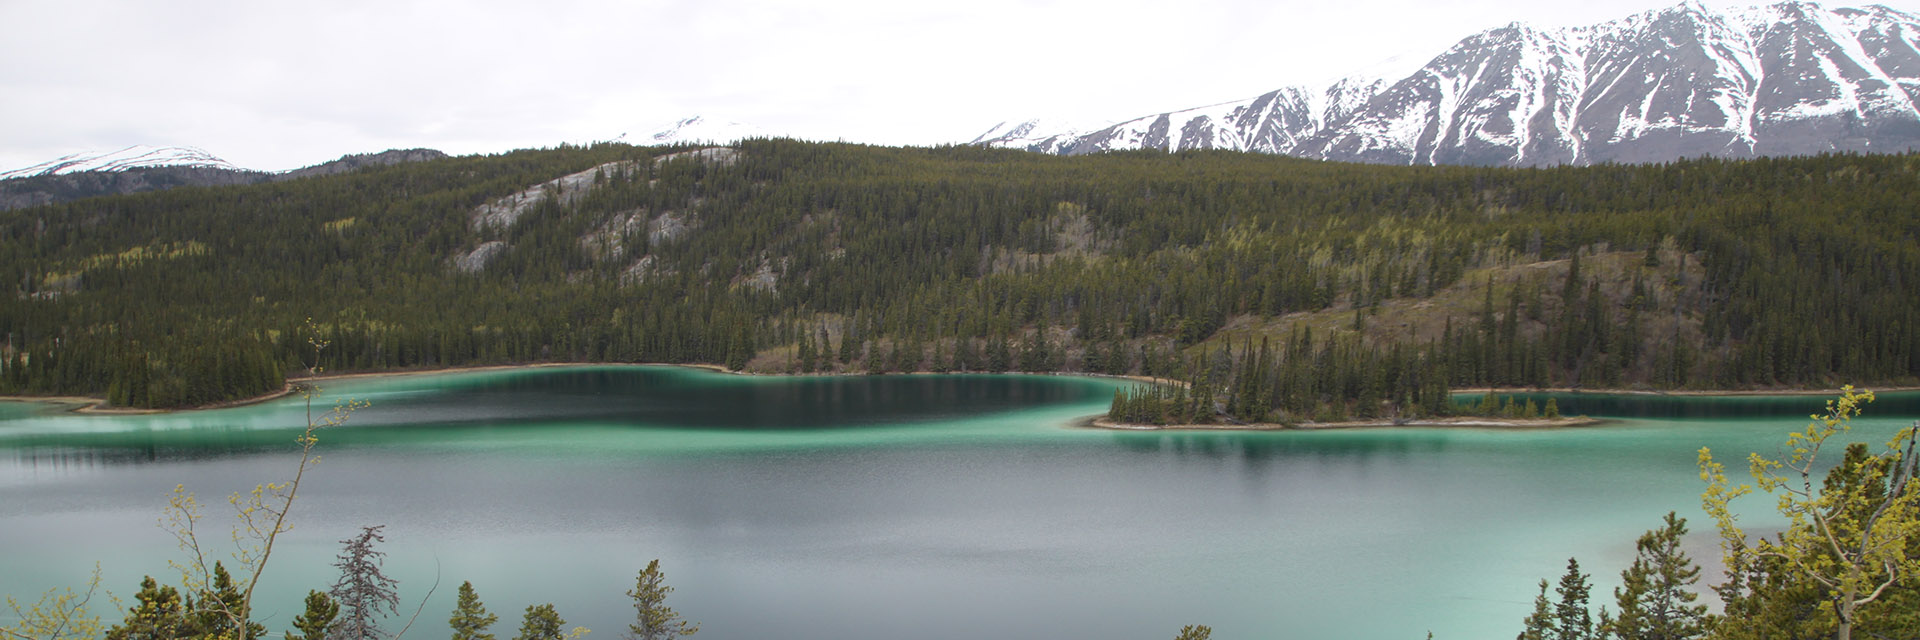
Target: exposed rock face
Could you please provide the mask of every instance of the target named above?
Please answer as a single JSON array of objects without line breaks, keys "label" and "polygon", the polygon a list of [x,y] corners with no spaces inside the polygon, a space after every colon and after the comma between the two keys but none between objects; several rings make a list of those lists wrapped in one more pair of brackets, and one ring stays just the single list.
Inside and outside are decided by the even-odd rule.
[{"label": "exposed rock face", "polygon": [[654,163],[658,164],[681,159],[690,159],[713,163],[723,166],[731,165],[738,160],[738,150],[728,147],[712,147],[669,154],[654,158]]},{"label": "exposed rock face", "polygon": [[593,187],[596,176],[603,172],[616,172],[633,170],[635,162],[623,161],[602,164],[586,170],[563,176],[530,187],[523,191],[480,205],[472,214],[472,224],[476,230],[509,228],[525,213],[549,199],[557,199],[561,205],[569,205],[585,195]]},{"label": "exposed rock face", "polygon": [[[732,164],[740,158],[737,148],[713,147],[668,154],[653,159],[611,162],[542,182],[475,207],[470,214],[471,226],[480,239],[494,238],[452,258],[453,267],[465,273],[476,273],[512,247],[500,239],[530,211],[549,203],[557,204],[565,215],[579,215],[571,208],[601,183],[601,176],[614,179],[634,179],[651,165],[674,161]],[[655,216],[646,208],[596,214],[603,216],[591,222],[591,229],[579,237],[580,248],[590,259],[600,262],[632,261],[621,277],[623,282],[634,283],[667,273],[654,267],[654,257],[646,252],[679,240],[699,226],[695,213],[702,200],[694,197],[685,203],[685,209],[661,211]],[[757,277],[748,286],[772,288],[773,281]]]},{"label": "exposed rock face", "polygon": [[483,243],[471,251],[455,258],[455,267],[460,271],[468,274],[481,272],[492,261],[505,253],[510,247],[506,242],[497,240]]},{"label": "exposed rock face", "polygon": [[1001,125],[974,143],[1067,154],[1129,149],[1235,149],[1324,159],[1392,164],[1450,164],[1522,166],[1662,161],[1700,156],[1802,155],[1833,151],[1896,152],[1920,147],[1920,17],[1879,6],[1832,9],[1797,1],[1724,13],[1693,1],[1593,26],[1544,30],[1517,23],[1467,37],[1405,78],[1348,78],[1321,91],[1291,86],[1245,101],[1137,118],[1088,133],[1049,132],[1041,128]]}]

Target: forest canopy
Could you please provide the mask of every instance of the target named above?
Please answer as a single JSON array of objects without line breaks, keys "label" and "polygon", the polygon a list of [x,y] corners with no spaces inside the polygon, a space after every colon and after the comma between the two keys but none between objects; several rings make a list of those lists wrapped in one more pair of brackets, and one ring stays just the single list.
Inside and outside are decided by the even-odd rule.
[{"label": "forest canopy", "polygon": [[[1920,371],[1920,215],[1920,156],[1837,156],[1542,169],[1365,166],[1233,152],[1138,152],[1062,157],[972,147],[898,148],[756,139],[725,150],[604,144],[453,158],[266,184],[172,190],[0,212],[0,272],[11,290],[0,305],[0,394],[98,394],[121,406],[192,406],[261,394],[315,364],[334,371],[542,362],[681,362],[772,372],[1067,371],[1207,379],[1229,411],[1244,418],[1435,409],[1451,386],[1726,388],[1911,383]],[[321,364],[301,359],[309,318],[332,345]]]}]

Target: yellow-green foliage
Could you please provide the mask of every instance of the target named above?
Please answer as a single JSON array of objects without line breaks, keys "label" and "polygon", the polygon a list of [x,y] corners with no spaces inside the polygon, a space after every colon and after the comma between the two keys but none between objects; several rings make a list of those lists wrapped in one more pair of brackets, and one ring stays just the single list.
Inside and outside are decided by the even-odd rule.
[{"label": "yellow-green foliage", "polygon": [[42,283],[50,287],[84,273],[102,269],[117,268],[127,268],[158,260],[175,260],[180,258],[207,255],[210,251],[206,244],[196,241],[158,243],[133,247],[117,253],[93,255],[80,260],[74,268],[62,271],[48,273],[42,276]]},{"label": "yellow-green foliage", "polygon": [[[1850,422],[1875,395],[1849,386],[1802,430],[1789,435],[1780,457],[1748,456],[1752,484],[1732,484],[1706,447],[1699,451],[1700,476],[1708,485],[1702,496],[1703,507],[1717,522],[1728,567],[1742,572],[1770,566],[1781,570],[1780,583],[1810,585],[1821,593],[1820,614],[1829,618],[1840,639],[1845,640],[1868,606],[1881,602],[1902,585],[1910,590],[1920,577],[1920,558],[1909,552],[1920,539],[1920,479],[1914,478],[1914,444],[1917,426],[1900,430],[1877,455],[1851,455],[1820,482],[1815,461],[1827,443],[1849,431]],[[1776,538],[1751,538],[1739,525],[1730,503],[1756,491],[1776,498],[1776,507],[1789,524]]]},{"label": "yellow-green foliage", "polygon": [[81,261],[80,270],[87,271],[103,268],[123,268],[139,264],[149,260],[172,260],[184,257],[206,255],[209,251],[206,245],[198,241],[160,243],[152,245],[134,247],[115,254],[95,255]]},{"label": "yellow-green foliage", "polygon": [[101,637],[105,629],[97,615],[89,612],[89,604],[99,589],[100,569],[96,566],[85,592],[76,592],[70,589],[49,590],[33,603],[23,604],[10,595],[4,599],[17,622],[9,627],[0,627],[0,636],[12,640],[88,640]]}]

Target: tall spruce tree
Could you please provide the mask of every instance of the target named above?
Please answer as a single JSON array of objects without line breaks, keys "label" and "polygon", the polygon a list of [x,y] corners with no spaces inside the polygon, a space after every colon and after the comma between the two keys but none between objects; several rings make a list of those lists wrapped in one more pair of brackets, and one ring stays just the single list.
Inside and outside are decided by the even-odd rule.
[{"label": "tall spruce tree", "polygon": [[456,606],[449,620],[452,631],[452,640],[494,640],[495,636],[486,630],[498,620],[498,616],[488,612],[476,593],[470,582],[463,582],[458,591]]},{"label": "tall spruce tree", "polygon": [[1631,566],[1622,572],[1622,586],[1614,590],[1618,612],[1602,630],[1620,640],[1688,640],[1701,637],[1706,633],[1707,606],[1694,603],[1699,597],[1690,587],[1699,580],[1700,570],[1680,547],[1680,540],[1687,532],[1685,519],[1669,511],[1660,528],[1646,532],[1637,541],[1637,555]]},{"label": "tall spruce tree", "polygon": [[1523,629],[1516,640],[1553,640],[1558,637],[1558,626],[1552,603],[1547,595],[1550,586],[1547,580],[1542,579],[1539,583],[1539,591],[1534,601],[1534,609],[1525,619]]},{"label": "tall spruce tree", "polygon": [[664,583],[664,576],[659,567],[659,559],[654,559],[637,575],[635,588],[626,593],[632,599],[636,614],[635,622],[629,625],[624,637],[630,640],[669,640],[698,633],[699,627],[681,619],[680,615],[665,604],[666,598],[674,589]]},{"label": "tall spruce tree", "polygon": [[286,640],[325,640],[329,628],[338,614],[339,606],[326,593],[311,589],[304,602],[305,610],[293,619],[292,623],[297,634],[290,632],[285,633]]},{"label": "tall spruce tree", "polygon": [[557,613],[553,604],[547,603],[527,607],[520,630],[513,640],[564,640],[567,635],[564,630],[566,622]]},{"label": "tall spruce tree", "polygon": [[216,561],[213,570],[213,581],[194,604],[197,611],[196,627],[201,634],[230,640],[236,638],[251,640],[265,635],[264,626],[247,620],[244,630],[235,628],[234,621],[239,618],[238,613],[244,608],[243,597],[236,588],[231,575],[220,561]]},{"label": "tall spruce tree", "polygon": [[1553,605],[1557,632],[1553,637],[1557,640],[1593,640],[1594,632],[1591,613],[1589,609],[1590,593],[1589,575],[1581,573],[1577,560],[1570,557],[1566,571],[1555,590],[1560,599]]}]

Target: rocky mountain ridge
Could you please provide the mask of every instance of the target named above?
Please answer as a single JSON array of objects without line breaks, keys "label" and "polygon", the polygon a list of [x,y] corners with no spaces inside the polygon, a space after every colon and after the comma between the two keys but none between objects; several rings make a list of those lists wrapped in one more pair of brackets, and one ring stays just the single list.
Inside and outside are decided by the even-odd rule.
[{"label": "rocky mountain ridge", "polygon": [[1735,158],[1841,152],[1899,152],[1920,146],[1920,17],[1881,6],[1827,9],[1810,2],[1790,2],[1723,12],[1693,1],[1583,28],[1539,29],[1518,22],[1467,37],[1404,78],[1347,78],[1324,88],[1286,87],[1246,100],[1136,118],[1090,132],[1059,131],[1028,123],[998,126],[972,143],[1068,155],[1132,149],[1233,149],[1333,160],[1416,165],[1449,164],[1523,166],[1665,161],[1702,155]]},{"label": "rocky mountain ridge", "polygon": [[150,147],[136,146],[112,152],[72,154],[53,161],[1,174],[0,183],[0,210],[59,203],[87,197],[129,194],[187,186],[220,186],[279,181],[343,173],[365,167],[434,160],[447,155],[433,149],[398,149],[375,153],[346,155],[333,161],[277,173],[240,168],[205,151],[190,147]]}]

